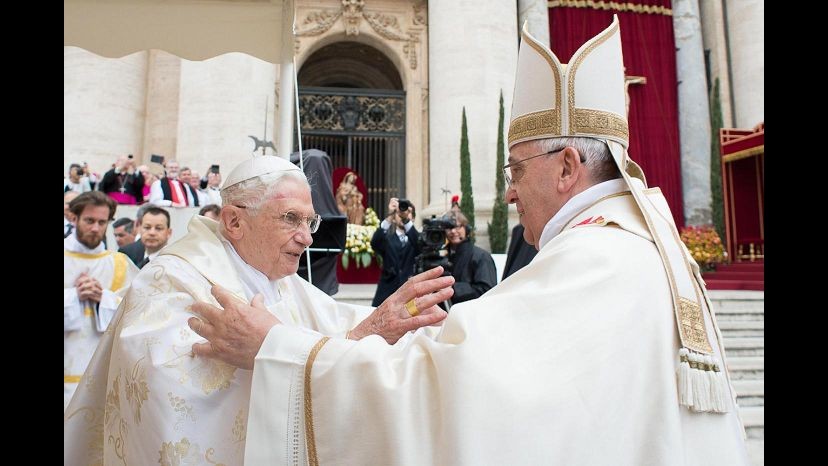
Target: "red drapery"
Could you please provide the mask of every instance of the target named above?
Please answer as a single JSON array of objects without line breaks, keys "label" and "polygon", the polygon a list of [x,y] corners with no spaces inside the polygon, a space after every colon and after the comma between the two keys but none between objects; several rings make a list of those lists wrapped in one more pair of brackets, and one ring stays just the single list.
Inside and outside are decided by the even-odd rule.
[{"label": "red drapery", "polygon": [[[764,254],[764,122],[752,130],[720,129],[721,157],[726,231],[728,252],[732,260],[738,261],[746,258],[750,247],[763,258]],[[741,256],[739,252],[740,246],[743,250]]]},{"label": "red drapery", "polygon": [[[613,13],[619,16],[625,72],[626,76],[643,76],[648,81],[643,85],[629,85],[630,105],[629,117],[630,137],[629,154],[640,164],[646,175],[649,187],[659,186],[664,194],[679,228],[684,225],[678,121],[676,58],[672,16],[663,12],[671,8],[670,0],[638,0],[633,3],[620,3],[627,11],[571,6],[584,3],[566,1],[550,2],[549,13],[551,49],[563,63],[568,63],[576,50],[585,42],[609,26]],[[647,7],[662,7],[654,12],[646,13]],[[600,4],[612,5],[609,1]]]}]

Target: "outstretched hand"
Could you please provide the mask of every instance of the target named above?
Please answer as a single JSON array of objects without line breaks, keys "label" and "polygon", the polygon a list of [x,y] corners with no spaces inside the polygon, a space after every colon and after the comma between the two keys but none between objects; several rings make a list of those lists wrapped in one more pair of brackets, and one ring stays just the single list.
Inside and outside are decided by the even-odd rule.
[{"label": "outstretched hand", "polygon": [[272,327],[281,323],[278,318],[268,311],[264,305],[264,297],[260,294],[255,295],[249,304],[240,301],[224,288],[215,284],[210,291],[222,307],[217,307],[205,302],[198,301],[192,305],[192,310],[203,318],[191,317],[187,323],[193,331],[209,341],[202,343],[195,343],[192,348],[194,355],[218,359],[231,365],[245,369],[252,369],[255,358],[265,338]]},{"label": "outstretched hand", "polygon": [[[442,321],[448,314],[436,305],[449,299],[454,293],[452,286],[455,280],[452,276],[443,276],[443,267],[437,267],[407,279],[406,283],[374,310],[374,312],[350,332],[350,338],[358,340],[368,335],[375,334],[382,336],[389,344],[394,344],[407,332],[426,326],[434,325]],[[410,299],[414,301],[418,313],[414,315],[407,309],[406,304]]]}]

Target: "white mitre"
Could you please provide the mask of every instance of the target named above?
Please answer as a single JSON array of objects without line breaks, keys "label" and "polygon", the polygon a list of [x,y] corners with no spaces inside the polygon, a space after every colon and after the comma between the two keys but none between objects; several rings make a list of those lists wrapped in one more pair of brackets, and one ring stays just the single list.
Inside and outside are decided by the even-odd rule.
[{"label": "white mitre", "polygon": [[297,171],[302,172],[300,168],[284,158],[277,156],[261,155],[263,156],[256,156],[241,163],[232,170],[222,185],[221,189],[222,191],[241,182],[266,175],[274,173],[290,171]]}]

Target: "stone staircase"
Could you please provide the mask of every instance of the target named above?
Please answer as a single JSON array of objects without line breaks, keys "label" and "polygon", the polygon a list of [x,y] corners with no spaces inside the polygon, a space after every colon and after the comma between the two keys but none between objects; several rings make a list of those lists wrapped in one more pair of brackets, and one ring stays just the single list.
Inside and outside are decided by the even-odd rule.
[{"label": "stone staircase", "polygon": [[[711,290],[709,293],[723,338],[729,370],[740,408],[740,413],[748,438],[748,450],[753,466],[764,466],[764,291],[743,291]],[[377,285],[349,285],[341,284],[339,292],[333,297],[339,301],[370,306]]]},{"label": "stone staircase", "polygon": [[712,290],[709,293],[723,338],[730,375],[737,394],[741,417],[748,437],[748,450],[752,463],[756,466],[764,466],[764,291]]}]

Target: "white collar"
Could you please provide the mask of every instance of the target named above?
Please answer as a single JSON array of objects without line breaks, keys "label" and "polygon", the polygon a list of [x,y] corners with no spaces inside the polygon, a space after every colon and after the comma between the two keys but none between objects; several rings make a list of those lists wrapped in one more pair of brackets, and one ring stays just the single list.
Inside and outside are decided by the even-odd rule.
[{"label": "white collar", "polygon": [[98,254],[105,251],[105,247],[102,240],[95,248],[90,249],[77,240],[77,229],[75,226],[72,233],[64,239],[64,249],[71,252],[86,254]]},{"label": "white collar", "polygon": [[[539,243],[539,249],[556,237],[561,231],[564,226],[571,220],[573,216],[599,199],[603,197],[625,191],[630,191],[629,187],[623,178],[619,178],[596,184],[572,197],[548,222],[544,228]],[[633,182],[642,183],[637,179],[633,179]]]},{"label": "white collar", "polygon": [[263,273],[244,261],[239,255],[231,243],[219,233],[217,235],[220,239],[225,249],[230,260],[237,272],[239,281],[241,284],[248,300],[252,300],[253,296],[258,293],[263,294],[265,306],[270,306],[278,303],[282,299],[278,280],[271,281]]}]

